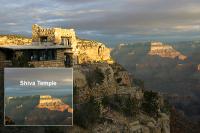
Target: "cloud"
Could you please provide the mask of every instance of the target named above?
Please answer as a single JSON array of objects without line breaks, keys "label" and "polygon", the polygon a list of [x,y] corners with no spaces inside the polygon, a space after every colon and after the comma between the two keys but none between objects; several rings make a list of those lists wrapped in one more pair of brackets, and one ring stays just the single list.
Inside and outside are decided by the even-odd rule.
[{"label": "cloud", "polygon": [[7,25],[12,26],[14,26],[18,24],[16,23],[7,23]]},{"label": "cloud", "polygon": [[[176,35],[177,39],[189,39],[194,37],[194,34],[198,34],[200,22],[200,0],[179,0],[177,1],[171,0],[109,0],[111,1],[103,0],[81,0],[36,0],[38,1],[30,0],[21,0],[16,2],[15,0],[2,0],[0,11],[0,17],[1,21],[0,26],[0,32],[11,33],[16,30],[19,33],[30,34],[32,24],[37,23],[41,24],[43,26],[67,27],[75,29],[80,37],[83,37],[100,40],[104,42],[115,44],[127,40],[133,41],[136,40],[162,39],[164,37],[169,39],[175,39],[173,35]],[[187,34],[187,38],[185,38],[185,34]]]},{"label": "cloud", "polygon": [[200,31],[200,25],[178,25],[174,27],[176,30],[185,31],[194,31],[195,30]]}]

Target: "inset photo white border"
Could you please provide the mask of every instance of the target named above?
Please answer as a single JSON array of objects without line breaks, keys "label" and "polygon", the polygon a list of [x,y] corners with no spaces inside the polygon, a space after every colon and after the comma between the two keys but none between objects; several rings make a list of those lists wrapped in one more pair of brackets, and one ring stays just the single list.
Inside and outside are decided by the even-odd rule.
[{"label": "inset photo white border", "polygon": [[[12,126],[10,127],[15,126],[67,126],[65,127],[73,126],[73,119],[74,112],[73,97],[73,70],[72,66],[71,68],[65,68],[59,67],[61,68],[55,67],[42,67],[44,68],[40,67],[42,68],[4,68],[4,106],[3,104],[4,108],[4,126],[10,126],[8,127]],[[65,69],[71,70],[72,83],[71,85],[72,89],[71,87],[72,91],[72,97],[71,101],[72,99],[72,104],[71,106],[73,110],[72,115],[72,122],[71,122],[72,124],[70,125],[64,125],[60,124],[56,125],[58,124],[53,125],[43,124],[45,125],[37,124],[33,125],[19,124],[8,125],[6,124],[5,115],[5,110],[6,112],[5,107],[5,81],[6,83],[5,78],[5,71],[12,70],[33,70],[31,69],[38,70],[59,70],[57,71]],[[12,76],[18,78],[18,76],[16,75],[14,75]]]}]

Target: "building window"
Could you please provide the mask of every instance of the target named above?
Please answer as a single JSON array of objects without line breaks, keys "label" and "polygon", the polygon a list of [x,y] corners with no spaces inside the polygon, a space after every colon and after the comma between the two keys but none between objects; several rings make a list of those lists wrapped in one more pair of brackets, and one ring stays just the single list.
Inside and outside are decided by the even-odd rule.
[{"label": "building window", "polygon": [[56,50],[40,50],[38,51],[32,51],[28,53],[27,52],[30,61],[45,61],[52,60],[56,60]]},{"label": "building window", "polygon": [[71,43],[70,38],[66,37],[61,37],[61,45],[71,46]]},{"label": "building window", "polygon": [[48,37],[47,36],[43,36],[41,37],[40,38],[40,42],[43,43],[48,41]]}]

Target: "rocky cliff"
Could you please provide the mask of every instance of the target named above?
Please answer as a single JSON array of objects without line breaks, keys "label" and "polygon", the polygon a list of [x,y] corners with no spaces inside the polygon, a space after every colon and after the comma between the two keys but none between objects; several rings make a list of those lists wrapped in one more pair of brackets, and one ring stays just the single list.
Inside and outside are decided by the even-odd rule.
[{"label": "rocky cliff", "polygon": [[165,44],[164,44],[160,42],[151,42],[150,45],[150,50],[148,54],[151,55],[157,55],[161,57],[172,58],[172,59],[177,58],[181,60],[186,60],[187,58],[188,57],[182,54],[178,51],[175,50],[172,46]]},{"label": "rocky cliff", "polygon": [[0,45],[24,45],[31,44],[32,40],[33,39],[29,38],[17,35],[0,35]]},{"label": "rocky cliff", "polygon": [[136,91],[136,87],[133,87],[131,83],[131,77],[130,79],[128,72],[119,65],[115,65],[117,64],[110,65],[106,63],[91,63],[93,64],[75,65],[74,68],[74,84],[75,88],[77,91],[78,95],[76,95],[79,103],[81,103],[88,99],[92,96],[96,98],[105,96],[106,95],[111,95],[121,93],[121,92],[134,95]]},{"label": "rocky cliff", "polygon": [[[96,132],[114,132],[153,133],[170,133],[169,120],[169,115],[168,115],[160,110],[164,105],[162,101],[162,97],[157,95],[156,93],[149,93],[159,97],[156,101],[156,106],[158,107],[154,111],[159,113],[157,115],[146,113],[144,108],[143,103],[147,97],[147,93],[143,91],[140,84],[135,82],[136,78],[132,78],[124,68],[118,64],[96,63],[89,64],[79,65],[74,66],[74,92],[75,120],[73,132],[81,132],[85,131]],[[89,115],[85,114],[86,112],[90,112]],[[154,103],[148,103],[149,105]],[[91,98],[94,100],[92,102]],[[151,97],[148,101],[154,96]]]}]

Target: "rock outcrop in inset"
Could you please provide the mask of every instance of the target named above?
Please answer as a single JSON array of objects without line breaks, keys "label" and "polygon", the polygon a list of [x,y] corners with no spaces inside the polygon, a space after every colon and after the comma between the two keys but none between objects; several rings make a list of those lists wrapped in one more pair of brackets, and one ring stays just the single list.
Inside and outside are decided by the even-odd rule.
[{"label": "rock outcrop in inset", "polygon": [[62,102],[62,100],[57,98],[54,98],[48,95],[42,95],[41,97],[40,95],[40,100],[38,106],[37,104],[37,108],[46,108],[50,110],[55,110],[60,111],[62,112],[66,110],[71,113],[73,112],[73,109],[68,105]]}]

